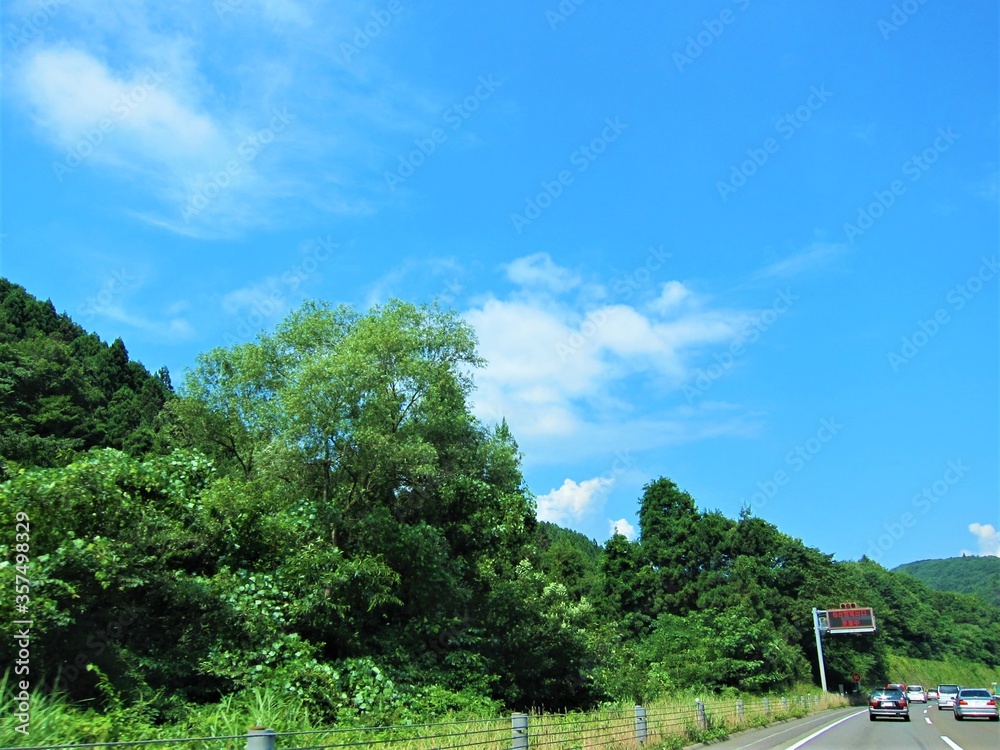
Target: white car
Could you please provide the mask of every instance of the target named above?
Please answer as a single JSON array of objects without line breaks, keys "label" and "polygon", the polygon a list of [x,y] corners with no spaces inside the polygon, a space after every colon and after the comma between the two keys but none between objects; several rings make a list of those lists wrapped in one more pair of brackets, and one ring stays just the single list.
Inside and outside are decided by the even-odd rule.
[{"label": "white car", "polygon": [[942,710],[945,708],[954,708],[955,697],[962,687],[956,684],[942,684],[938,686],[938,709]]},{"label": "white car", "polygon": [[1000,713],[994,696],[986,689],[966,688],[959,691],[954,706],[954,716],[957,721],[973,716],[986,716],[992,721],[1000,721]]},{"label": "white car", "polygon": [[912,703],[918,702],[927,703],[927,694],[921,685],[908,685],[906,691],[907,699]]}]

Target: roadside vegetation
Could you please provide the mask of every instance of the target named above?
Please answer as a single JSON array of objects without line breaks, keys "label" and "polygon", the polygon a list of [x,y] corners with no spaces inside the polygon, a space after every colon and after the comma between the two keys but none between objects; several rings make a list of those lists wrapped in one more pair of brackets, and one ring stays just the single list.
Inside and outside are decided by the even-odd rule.
[{"label": "roadside vegetation", "polygon": [[[894,658],[1000,665],[1000,611],[974,595],[934,591],[912,576],[895,574],[869,560],[838,562],[745,510],[736,519],[705,509],[665,475],[648,483],[638,500],[639,539],[616,535],[604,544],[536,519],[534,500],[521,475],[521,453],[507,423],[482,424],[469,407],[479,358],[473,331],[453,311],[395,301],[366,312],[309,302],[256,340],[203,353],[177,389],[164,369],[153,375],[129,357],[123,341],[106,344],[21,288],[0,279],[0,515],[8,523],[0,542],[0,590],[15,590],[15,551],[29,557],[30,605],[18,614],[12,595],[0,601],[3,625],[30,617],[31,743],[244,733],[249,720],[294,727],[362,727],[505,715],[517,710],[580,711],[697,697],[787,694],[801,684],[818,684],[811,609],[853,600],[876,609],[878,633],[830,638],[825,647],[829,684],[848,683],[852,671],[875,683],[896,679]],[[16,549],[12,522],[18,512],[30,519],[30,541]],[[0,717],[0,734],[12,738],[17,725],[9,701]],[[16,642],[0,638],[0,665],[14,665]],[[19,676],[8,673],[5,692],[12,700]]]},{"label": "roadside vegetation", "polygon": [[927,690],[935,689],[939,684],[957,684],[967,687],[983,688],[993,691],[993,683],[1000,683],[1000,666],[992,666],[979,663],[957,660],[942,662],[911,658],[891,654],[888,661],[890,673],[894,676],[893,681],[903,681],[907,684],[919,684]]}]

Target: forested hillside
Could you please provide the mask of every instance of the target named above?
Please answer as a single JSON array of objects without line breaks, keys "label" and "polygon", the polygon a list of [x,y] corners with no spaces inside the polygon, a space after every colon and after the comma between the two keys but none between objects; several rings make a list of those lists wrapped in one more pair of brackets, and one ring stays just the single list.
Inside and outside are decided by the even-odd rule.
[{"label": "forested hillside", "polygon": [[899,566],[893,570],[914,576],[935,590],[974,594],[991,604],[1000,608],[1000,557],[988,556],[964,556],[953,558],[917,561]]},{"label": "forested hillside", "polygon": [[[116,342],[110,347],[8,283],[1,303],[4,430],[0,506],[4,518],[29,517],[33,684],[101,708],[140,705],[149,722],[175,721],[196,707],[260,688],[280,691],[327,723],[373,724],[434,716],[450,709],[583,708],[605,701],[642,701],[679,689],[766,691],[817,679],[811,609],[853,600],[876,608],[879,633],[831,639],[826,649],[831,684],[858,670],[874,683],[888,678],[887,655],[1000,664],[1000,610],[971,595],[934,591],[913,577],[891,573],[870,560],[839,563],[745,511],[737,520],[698,508],[694,499],[666,477],[651,481],[638,499],[640,538],[615,536],[604,544],[540,521],[520,470],[521,453],[507,425],[484,426],[468,406],[478,359],[473,330],[454,312],[395,301],[367,312],[308,303],[256,341],[202,354],[175,396],[165,372],[152,377]],[[0,587],[15,588],[13,522],[0,546]],[[20,619],[9,596],[0,605],[5,624]],[[0,663],[13,664],[13,640],[0,640]]]},{"label": "forested hillside", "polygon": [[0,480],[19,465],[52,467],[66,464],[78,453],[94,447],[116,448],[137,456],[157,449],[158,414],[172,393],[169,377],[164,368],[154,377],[141,365],[130,360],[124,343],[118,338],[109,346],[64,315],[57,315],[51,302],[39,302],[22,288],[0,277],[0,476]]}]

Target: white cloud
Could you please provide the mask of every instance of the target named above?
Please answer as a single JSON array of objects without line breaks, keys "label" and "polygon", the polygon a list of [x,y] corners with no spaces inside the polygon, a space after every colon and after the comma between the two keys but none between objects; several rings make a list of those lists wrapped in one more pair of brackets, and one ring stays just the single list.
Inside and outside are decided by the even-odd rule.
[{"label": "white cloud", "polygon": [[636,535],[636,530],[633,525],[623,518],[615,521],[610,521],[610,526],[609,531],[610,535],[620,534],[631,540],[635,539]]},{"label": "white cloud", "polygon": [[1000,556],[1000,532],[991,524],[981,524],[976,522],[969,525],[968,530],[977,537],[979,549],[979,555],[988,556]]},{"label": "white cloud", "polygon": [[537,506],[537,516],[540,520],[563,525],[573,520],[578,520],[594,510],[596,505],[601,501],[614,480],[604,477],[598,477],[578,483],[567,477],[562,486],[536,498]]},{"label": "white cloud", "polygon": [[65,164],[71,171],[78,165],[70,156],[86,161],[133,163],[138,167],[149,164],[183,170],[217,153],[226,143],[216,122],[204,112],[198,112],[177,98],[169,89],[170,72],[150,65],[124,75],[115,73],[88,52],[79,49],[58,47],[39,50],[28,59],[20,73],[21,91],[37,125],[44,130],[60,149],[66,149]]},{"label": "white cloud", "polygon": [[654,303],[654,307],[662,312],[666,312],[678,308],[683,302],[691,297],[692,293],[684,284],[678,281],[669,281],[664,284],[660,295]]},{"label": "white cloud", "polygon": [[504,266],[508,277],[514,283],[525,286],[545,287],[554,292],[565,292],[579,285],[581,280],[578,275],[565,268],[558,265],[552,260],[548,253],[541,252],[519,258]]},{"label": "white cloud", "polygon": [[[600,411],[599,425],[616,431],[627,421],[634,421],[638,389],[650,387],[657,389],[651,403],[658,404],[692,374],[697,355],[703,348],[733,340],[752,316],[748,311],[713,309],[691,302],[695,296],[680,282],[667,283],[665,295],[670,304],[644,311],[625,304],[608,304],[588,308],[574,301],[554,301],[545,295],[521,292],[508,301],[492,297],[466,313],[466,318],[478,333],[480,354],[488,361],[485,371],[477,374],[476,412],[489,420],[504,414],[522,437],[573,438]],[[646,405],[641,419],[649,420],[651,404]],[[625,446],[610,446],[612,452]]]}]

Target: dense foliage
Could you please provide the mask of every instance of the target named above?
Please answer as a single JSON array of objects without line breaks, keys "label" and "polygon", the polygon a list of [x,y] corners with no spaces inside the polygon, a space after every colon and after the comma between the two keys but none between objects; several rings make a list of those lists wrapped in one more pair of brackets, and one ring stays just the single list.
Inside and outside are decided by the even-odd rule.
[{"label": "dense foliage", "polygon": [[[936,591],[869,561],[839,563],[746,511],[736,520],[698,509],[694,499],[665,477],[648,483],[640,500],[638,540],[616,535],[605,544],[538,520],[520,469],[520,451],[505,423],[487,428],[469,410],[473,370],[480,365],[473,331],[453,312],[395,301],[367,312],[309,303],[255,341],[202,354],[176,396],[165,373],[152,377],[116,342],[109,347],[9,283],[0,302],[0,397],[5,419],[0,444],[0,515],[9,520],[20,511],[31,519],[32,684],[104,706],[136,705],[154,721],[180,722],[195,709],[262,690],[287,694],[320,722],[371,725],[461,710],[590,706],[605,700],[645,700],[682,689],[766,691],[817,678],[811,609],[854,600],[876,607],[879,633],[831,639],[826,648],[831,683],[854,671],[888,679],[888,655],[1000,664],[1000,612],[974,596]],[[13,539],[0,543],[0,588],[14,589]],[[12,638],[0,640],[0,663],[13,664]],[[0,603],[4,623],[18,619],[10,596]]]},{"label": "dense foliage", "polygon": [[986,602],[1000,608],[1000,557],[990,556],[968,556],[936,560],[922,560],[899,566],[893,570],[914,576],[935,590],[972,594],[976,594]]},{"label": "dense foliage", "polygon": [[165,368],[152,377],[141,364],[130,361],[124,343],[118,338],[110,346],[83,330],[67,316],[57,314],[51,302],[39,302],[20,287],[0,277],[0,471],[0,481],[18,466],[64,466],[79,452],[95,447],[112,447],[137,455],[160,449],[158,415],[173,391]]}]

